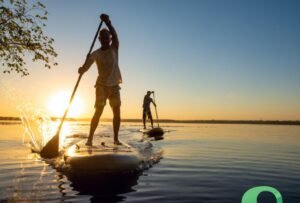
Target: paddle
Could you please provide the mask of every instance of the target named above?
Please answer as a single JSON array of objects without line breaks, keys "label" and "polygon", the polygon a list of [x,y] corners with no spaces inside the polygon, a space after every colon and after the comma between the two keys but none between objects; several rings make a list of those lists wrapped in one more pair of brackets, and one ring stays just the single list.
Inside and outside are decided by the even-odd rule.
[{"label": "paddle", "polygon": [[[54,136],[45,146],[41,151],[40,153],[41,157],[46,158],[53,158],[58,156],[59,154],[59,137],[60,131],[62,127],[64,121],[72,102],[76,91],[80,81],[83,74],[80,74],[77,81],[71,96],[69,102],[69,103],[64,113],[60,124],[58,128],[57,132]],[[102,25],[103,21],[101,21],[99,25],[93,40],[92,44],[88,53],[86,57],[85,62],[86,62],[89,56],[90,55],[94,45],[97,37]]]},{"label": "paddle", "polygon": [[[158,126],[159,128],[159,121],[158,117],[157,108],[155,104],[155,109],[156,115]],[[154,103],[156,104],[154,91],[153,93]]]}]

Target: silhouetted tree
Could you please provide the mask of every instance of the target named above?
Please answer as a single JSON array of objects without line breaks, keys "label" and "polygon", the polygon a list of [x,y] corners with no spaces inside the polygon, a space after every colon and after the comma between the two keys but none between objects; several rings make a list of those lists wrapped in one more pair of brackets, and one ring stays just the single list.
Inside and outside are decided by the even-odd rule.
[{"label": "silhouetted tree", "polygon": [[44,34],[43,29],[46,25],[47,17],[48,13],[45,6],[37,0],[34,3],[33,1],[27,2],[27,0],[0,0],[0,56],[2,68],[4,73],[10,73],[11,71],[15,71],[23,76],[29,75],[28,69],[24,67],[26,63],[24,59],[30,57],[34,61],[42,61],[45,67],[49,68],[53,65],[58,65],[53,60],[57,55],[52,45],[53,45],[54,40]]}]

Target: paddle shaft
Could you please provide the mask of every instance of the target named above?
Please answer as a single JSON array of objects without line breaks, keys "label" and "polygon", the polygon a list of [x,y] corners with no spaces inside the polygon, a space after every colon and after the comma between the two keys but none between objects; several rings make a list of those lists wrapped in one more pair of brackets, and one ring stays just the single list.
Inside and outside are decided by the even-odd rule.
[{"label": "paddle shaft", "polygon": [[[57,132],[57,135],[59,135],[59,133],[62,127],[64,120],[68,113],[69,109],[71,105],[75,94],[78,86],[83,74],[80,74],[78,78],[75,86],[71,96],[69,102],[67,109],[65,111],[60,124]],[[85,60],[84,65],[88,59],[88,58],[91,53],[95,43],[97,37],[103,23],[103,21],[101,21],[98,27],[96,32],[92,43],[88,53]]]},{"label": "paddle shaft", "polygon": [[[159,128],[159,122],[157,110],[156,105],[155,106],[155,109],[156,115],[158,126]],[[155,103],[156,104],[155,95],[153,91],[153,93],[154,101]]]},{"label": "paddle shaft", "polygon": [[[77,89],[80,81],[83,74],[81,73],[79,76],[73,91],[69,101],[69,103],[63,115],[62,119],[58,128],[57,132],[52,138],[43,148],[40,153],[41,157],[46,158],[53,158],[59,155],[59,134],[66,116],[70,107]],[[97,37],[103,23],[103,21],[101,21],[98,27],[91,46],[89,51],[86,57],[85,62],[86,63],[95,43]]]},{"label": "paddle shaft", "polygon": [[[69,102],[67,109],[65,111],[60,124],[56,135],[59,135],[59,133],[61,129],[66,116],[67,116],[68,112],[73,100],[75,94],[80,81],[83,74],[80,74],[78,78],[75,86],[71,96]],[[92,43],[88,53],[86,57],[85,61],[84,65],[88,59],[88,58],[91,53],[95,43],[97,37],[103,23],[103,21],[101,21],[98,27]]]},{"label": "paddle shaft", "polygon": [[59,135],[59,133],[61,129],[66,116],[67,116],[68,112],[73,100],[75,94],[80,81],[83,74],[80,74],[78,78],[75,86],[70,99],[69,102],[69,103],[65,111],[60,124],[57,131],[56,135]]}]

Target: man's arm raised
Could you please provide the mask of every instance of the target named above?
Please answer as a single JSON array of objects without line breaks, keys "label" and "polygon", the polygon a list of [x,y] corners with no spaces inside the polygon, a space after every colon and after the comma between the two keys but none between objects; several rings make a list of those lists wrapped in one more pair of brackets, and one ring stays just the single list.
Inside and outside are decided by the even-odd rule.
[{"label": "man's arm raised", "polygon": [[109,30],[112,35],[112,46],[118,49],[119,47],[119,42],[116,30],[115,29],[112,25],[108,15],[106,14],[101,14],[100,18],[101,18],[102,21],[104,21]]}]

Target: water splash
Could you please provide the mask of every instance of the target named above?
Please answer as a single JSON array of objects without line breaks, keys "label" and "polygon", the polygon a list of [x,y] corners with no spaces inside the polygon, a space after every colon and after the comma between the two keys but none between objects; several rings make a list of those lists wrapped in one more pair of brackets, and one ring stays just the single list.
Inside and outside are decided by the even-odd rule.
[{"label": "water splash", "polygon": [[40,110],[28,101],[25,96],[14,87],[14,82],[10,80],[3,80],[5,81],[0,81],[0,85],[4,88],[1,88],[0,96],[4,98],[10,102],[11,107],[19,112],[19,116],[22,122],[24,128],[24,132],[22,136],[22,142],[27,145],[28,143],[34,151],[39,152],[42,148],[47,142],[54,134],[55,127],[57,126],[57,122],[51,121],[50,116]]},{"label": "water splash", "polygon": [[[53,120],[48,114],[29,105],[18,105],[18,109],[21,115],[20,117],[22,121],[24,128],[23,139],[23,143],[25,143],[26,138],[29,138],[31,147],[34,152],[40,152],[45,145],[53,138],[53,136],[57,134],[58,127],[62,121],[59,119]],[[73,129],[68,122],[65,122],[59,134],[59,143],[60,150],[66,147],[64,145],[65,143],[66,137],[72,134]]]},{"label": "water splash", "polygon": [[152,143],[152,139],[148,139],[144,138],[143,134],[141,133],[135,128],[131,126],[124,126],[121,130],[121,135],[122,139],[138,151],[141,156],[143,160],[142,162],[137,169],[139,171],[143,171],[148,169],[152,167],[160,161],[163,157],[163,153],[164,153],[163,149],[156,145]]},{"label": "water splash", "polygon": [[53,136],[54,135],[58,125],[58,121],[52,121],[50,117],[45,113],[37,109],[32,107],[32,105],[28,104],[18,105],[17,108],[21,115],[20,117],[23,125],[24,127],[23,139],[23,143],[26,143],[27,138],[29,138],[32,149],[38,153]]}]

